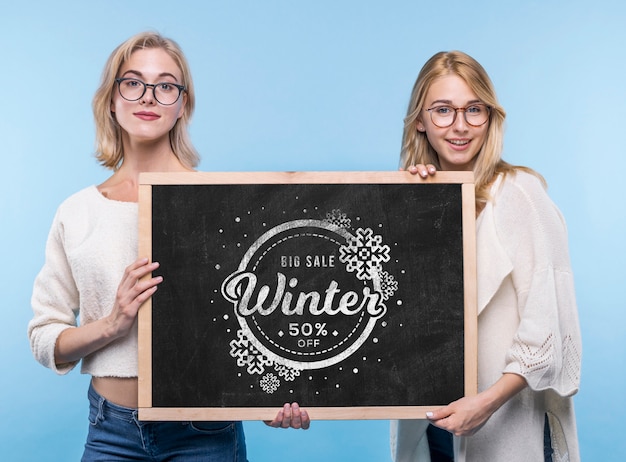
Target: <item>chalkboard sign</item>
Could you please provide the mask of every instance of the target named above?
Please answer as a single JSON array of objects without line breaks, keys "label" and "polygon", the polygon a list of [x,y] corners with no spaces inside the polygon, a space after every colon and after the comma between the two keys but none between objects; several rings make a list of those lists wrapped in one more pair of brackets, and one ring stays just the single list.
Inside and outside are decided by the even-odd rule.
[{"label": "chalkboard sign", "polygon": [[312,419],[423,418],[424,412],[476,392],[475,210],[473,176],[467,172],[440,172],[427,180],[402,172],[195,173],[142,175],[140,181],[140,254],[160,263],[159,274],[165,277],[154,296],[139,311],[139,415],[142,420],[271,420],[283,403],[296,401],[308,410]]}]

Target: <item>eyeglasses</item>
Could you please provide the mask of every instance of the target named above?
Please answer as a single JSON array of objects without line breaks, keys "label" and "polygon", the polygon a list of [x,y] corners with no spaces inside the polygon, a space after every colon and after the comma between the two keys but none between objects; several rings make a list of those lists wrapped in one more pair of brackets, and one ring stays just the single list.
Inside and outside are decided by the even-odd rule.
[{"label": "eyeglasses", "polygon": [[425,110],[430,113],[431,120],[433,124],[440,128],[447,128],[454,124],[457,114],[459,111],[463,112],[465,121],[467,124],[473,127],[478,127],[483,125],[488,121],[491,107],[481,103],[477,103],[466,107],[455,107],[447,105],[439,105]]},{"label": "eyeglasses", "polygon": [[119,93],[126,101],[136,101],[143,97],[148,87],[152,88],[153,95],[157,102],[163,105],[171,105],[177,102],[182,92],[186,90],[186,86],[168,82],[161,82],[154,84],[148,84],[138,79],[132,78],[116,78],[115,80],[118,84]]}]

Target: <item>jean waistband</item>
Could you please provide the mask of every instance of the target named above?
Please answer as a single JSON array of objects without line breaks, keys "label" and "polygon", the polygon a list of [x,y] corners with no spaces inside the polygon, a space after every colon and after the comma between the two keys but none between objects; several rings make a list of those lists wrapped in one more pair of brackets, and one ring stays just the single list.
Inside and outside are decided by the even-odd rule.
[{"label": "jean waistband", "polygon": [[113,417],[129,421],[131,421],[135,419],[137,415],[137,409],[124,407],[116,404],[109,401],[97,392],[91,383],[88,390],[88,398],[91,405],[98,409],[100,413]]}]

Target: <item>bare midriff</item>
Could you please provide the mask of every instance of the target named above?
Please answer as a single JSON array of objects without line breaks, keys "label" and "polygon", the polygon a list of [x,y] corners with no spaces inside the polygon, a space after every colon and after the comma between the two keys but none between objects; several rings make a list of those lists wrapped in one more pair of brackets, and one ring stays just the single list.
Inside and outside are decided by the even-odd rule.
[{"label": "bare midriff", "polygon": [[92,377],[92,384],[97,393],[104,397],[107,400],[117,405],[129,408],[138,408],[138,378],[102,377]]}]

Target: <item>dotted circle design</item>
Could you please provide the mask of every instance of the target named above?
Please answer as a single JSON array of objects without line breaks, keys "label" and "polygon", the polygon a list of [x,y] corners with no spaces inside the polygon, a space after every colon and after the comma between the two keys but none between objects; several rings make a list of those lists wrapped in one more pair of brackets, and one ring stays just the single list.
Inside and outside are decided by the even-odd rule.
[{"label": "dotted circle design", "polygon": [[[267,349],[252,332],[244,317],[237,316],[244,333],[255,346],[271,360],[277,363],[298,369],[313,369],[327,367],[341,361],[355,352],[369,336],[376,323],[376,319],[370,317],[359,337],[345,350],[330,358],[312,362],[298,362],[280,356]],[[239,265],[239,270],[242,271],[246,269],[253,256],[260,248],[263,243],[273,236],[291,228],[304,227],[316,227],[340,234],[349,234],[346,230],[335,225],[330,224],[315,220],[298,220],[291,222],[285,223],[268,231],[255,242],[248,250]],[[256,320],[252,317],[254,324],[263,337],[272,344],[284,351],[303,356],[310,356],[322,354],[333,350],[346,343],[355,333],[363,322],[365,317],[362,311],[356,326],[352,330],[344,339],[322,352],[310,353],[294,352],[277,344],[261,329]],[[326,239],[340,246],[342,243],[324,234],[312,233],[294,233],[279,240],[263,251],[252,266],[252,269],[256,269],[259,263],[267,254],[270,250],[286,240],[304,236],[321,238]]]}]

